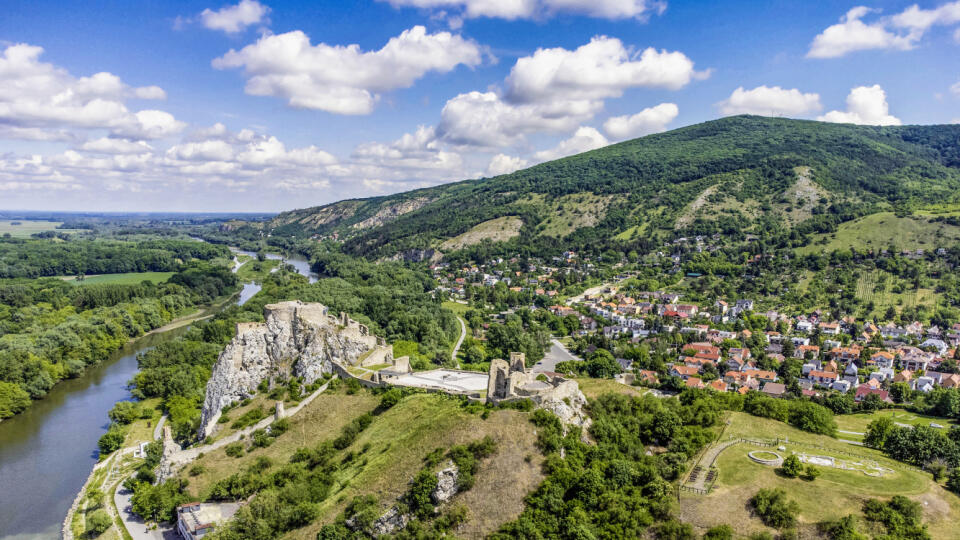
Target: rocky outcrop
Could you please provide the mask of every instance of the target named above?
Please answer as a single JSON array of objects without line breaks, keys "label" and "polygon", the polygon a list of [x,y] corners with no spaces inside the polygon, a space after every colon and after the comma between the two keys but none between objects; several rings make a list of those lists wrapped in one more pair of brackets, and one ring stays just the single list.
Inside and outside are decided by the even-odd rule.
[{"label": "rocky outcrop", "polygon": [[438,482],[437,486],[431,494],[431,500],[438,505],[450,500],[457,492],[458,488],[459,470],[457,466],[453,466],[443,469],[437,473]]},{"label": "rocky outcrop", "polygon": [[402,514],[398,507],[394,506],[372,524],[372,532],[375,537],[389,534],[401,530],[406,527],[411,517],[409,514]]},{"label": "rocky outcrop", "polygon": [[407,213],[420,209],[431,201],[429,198],[421,197],[404,201],[386,206],[380,209],[372,216],[359,222],[355,223],[352,227],[359,230],[371,228],[383,225]]},{"label": "rocky outcrop", "polygon": [[564,425],[577,425],[585,430],[590,427],[592,422],[585,410],[587,403],[585,396],[577,388],[571,392],[566,392],[567,396],[552,395],[539,403],[538,407],[549,411],[556,415]]},{"label": "rocky outcrop", "polygon": [[386,260],[393,261],[412,262],[414,263],[427,261],[432,262],[437,262],[443,259],[443,253],[433,249],[409,249],[386,259]]},{"label": "rocky outcrop", "polygon": [[[366,354],[378,347],[377,338],[370,335],[366,327],[349,319],[343,314],[339,317],[329,316],[326,307],[320,304],[292,301],[265,306],[265,323],[238,323],[236,337],[229,343],[219,357],[207,384],[199,434],[202,438],[209,434],[216,423],[224,406],[253,395],[262,381],[284,380],[292,376],[302,377],[305,384],[310,384],[326,373],[332,373],[334,364],[349,366],[357,364]],[[386,355],[392,363],[392,355],[387,351]]]}]

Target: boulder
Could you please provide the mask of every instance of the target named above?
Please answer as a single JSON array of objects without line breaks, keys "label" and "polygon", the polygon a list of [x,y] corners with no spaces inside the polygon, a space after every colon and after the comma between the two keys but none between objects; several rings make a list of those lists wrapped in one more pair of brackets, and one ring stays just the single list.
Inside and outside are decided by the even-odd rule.
[{"label": "boulder", "polygon": [[438,482],[437,486],[431,494],[431,498],[434,503],[439,505],[447,501],[457,493],[458,487],[459,469],[454,465],[437,472]]}]

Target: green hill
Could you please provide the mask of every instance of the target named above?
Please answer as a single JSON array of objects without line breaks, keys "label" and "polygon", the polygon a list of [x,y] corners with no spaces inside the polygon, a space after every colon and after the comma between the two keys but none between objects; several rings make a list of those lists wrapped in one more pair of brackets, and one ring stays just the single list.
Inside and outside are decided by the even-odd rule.
[{"label": "green hill", "polygon": [[860,126],[739,115],[628,141],[493,178],[470,180],[382,197],[346,201],[279,214],[269,225],[275,235],[338,235],[348,253],[376,258],[405,254],[410,258],[429,257],[431,249],[447,254],[460,250],[498,250],[545,254],[556,249],[623,250],[649,248],[659,241],[681,234],[788,234],[794,231],[802,235],[835,231],[839,224],[882,211],[909,212],[929,205],[956,202],[960,181],[960,125],[884,127]]}]

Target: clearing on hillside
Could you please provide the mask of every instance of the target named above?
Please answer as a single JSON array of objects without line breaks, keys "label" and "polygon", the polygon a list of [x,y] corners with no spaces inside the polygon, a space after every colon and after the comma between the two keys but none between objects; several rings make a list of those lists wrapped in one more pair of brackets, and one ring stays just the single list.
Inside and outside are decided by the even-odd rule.
[{"label": "clearing on hillside", "polygon": [[[750,416],[745,413],[730,413],[730,422],[722,436],[722,441],[740,437],[759,440],[778,440],[783,449],[740,443],[731,445],[719,454],[714,464],[718,474],[712,490],[707,496],[681,491],[680,516],[701,532],[722,522],[732,525],[738,534],[747,535],[762,531],[774,532],[751,515],[747,502],[760,488],[781,488],[800,506],[800,530],[802,538],[817,538],[816,525],[820,521],[834,520],[849,514],[861,515],[863,500],[871,498],[888,498],[894,495],[905,495],[915,500],[937,502],[925,506],[924,522],[928,524],[932,538],[945,540],[954,538],[954,526],[960,519],[960,498],[933,482],[929,474],[892,460],[875,450],[848,444],[833,438],[804,432],[778,421]],[[793,453],[804,454],[818,463],[821,476],[813,481],[781,476],[774,467],[756,462],[748,454],[758,450],[774,451],[785,457]],[[845,468],[827,466],[830,461]],[[704,470],[709,463],[701,463]]]},{"label": "clearing on hillside", "polygon": [[518,216],[505,216],[483,222],[473,227],[464,233],[443,242],[440,246],[441,250],[454,251],[472,245],[478,244],[485,240],[490,240],[494,242],[499,242],[508,240],[519,235],[519,232],[523,225],[523,221]]},{"label": "clearing on hillside", "polygon": [[85,285],[104,284],[121,284],[126,285],[139,284],[144,281],[150,281],[156,284],[166,282],[175,272],[134,272],[131,273],[90,275],[84,276],[83,280],[78,280],[76,276],[61,276],[63,280],[79,286]]},{"label": "clearing on hillside", "polygon": [[538,227],[541,235],[561,238],[580,228],[592,227],[601,221],[606,214],[606,210],[616,197],[609,195],[598,195],[588,192],[562,196],[552,201],[550,205],[550,217],[546,218]]},{"label": "clearing on hillside", "polygon": [[928,250],[951,245],[960,239],[960,227],[942,222],[935,222],[925,216],[897,217],[893,212],[879,212],[840,225],[835,233],[815,235],[809,245],[796,250],[802,254],[843,250],[853,247],[862,250],[880,251],[893,246],[896,251],[924,249]]},{"label": "clearing on hillside", "polygon": [[55,231],[59,233],[66,233],[70,234],[84,231],[81,229],[56,229],[63,223],[59,222],[42,220],[0,220],[0,237],[8,233],[13,237],[27,237],[37,233],[49,231]]}]

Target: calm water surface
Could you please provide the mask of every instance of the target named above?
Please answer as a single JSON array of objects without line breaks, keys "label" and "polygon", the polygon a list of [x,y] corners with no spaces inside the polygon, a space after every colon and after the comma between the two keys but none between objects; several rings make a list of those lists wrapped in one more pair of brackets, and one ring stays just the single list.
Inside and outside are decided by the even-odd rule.
[{"label": "calm water surface", "polygon": [[63,381],[55,386],[44,399],[36,401],[24,413],[0,422],[0,539],[53,539],[58,537],[61,524],[74,498],[89,474],[97,458],[97,440],[106,430],[108,422],[107,413],[117,401],[131,398],[127,383],[137,372],[137,354],[184,333],[186,326],[168,332],[146,336],[114,353],[108,361],[89,368],[80,378]]}]

